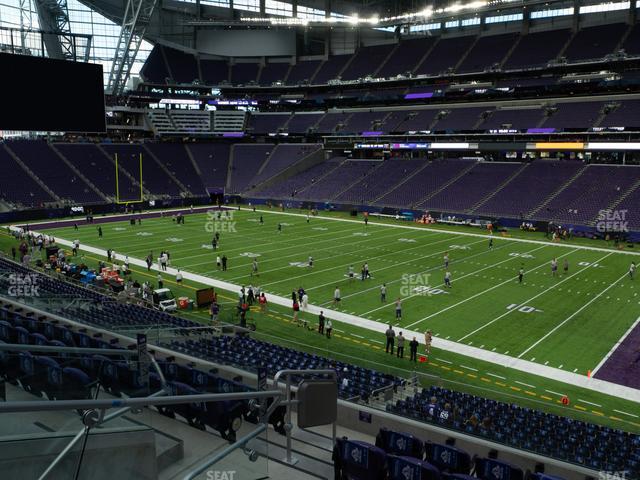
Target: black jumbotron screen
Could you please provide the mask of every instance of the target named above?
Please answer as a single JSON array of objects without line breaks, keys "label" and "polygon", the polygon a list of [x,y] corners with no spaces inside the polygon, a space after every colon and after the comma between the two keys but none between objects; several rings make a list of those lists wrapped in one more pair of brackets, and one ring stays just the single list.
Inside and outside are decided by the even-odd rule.
[{"label": "black jumbotron screen", "polygon": [[0,53],[0,129],[9,130],[42,131],[101,132],[106,131],[102,65],[19,55]]}]

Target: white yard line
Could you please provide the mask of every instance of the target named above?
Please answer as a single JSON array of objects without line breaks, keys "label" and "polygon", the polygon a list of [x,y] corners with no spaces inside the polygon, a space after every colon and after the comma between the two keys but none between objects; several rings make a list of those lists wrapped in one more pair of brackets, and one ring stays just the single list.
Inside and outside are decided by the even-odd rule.
[{"label": "white yard line", "polygon": [[[580,274],[591,266],[587,266],[582,269],[566,277],[562,280],[530,298],[520,303],[514,308],[509,310],[490,321],[472,331],[459,339],[458,340],[459,342],[473,335],[489,326],[516,311],[522,306],[529,305],[532,301],[541,296],[554,289],[574,276]],[[599,262],[613,253],[610,251],[609,253],[597,261]],[[517,358],[521,358],[528,350],[526,350]],[[536,269],[546,265],[546,263],[536,268]],[[569,254],[574,253],[575,250],[568,253]],[[557,257],[562,259],[562,256]]]},{"label": "white yard line", "polygon": [[628,336],[640,323],[640,317],[638,317],[625,333],[598,364],[591,372],[592,376],[594,376],[619,347],[625,340]]},{"label": "white yard line", "polygon": [[461,364],[460,367],[465,369],[473,371],[478,372],[478,369],[477,369],[470,367]]},{"label": "white yard line", "polygon": [[[342,297],[344,299],[349,298],[375,290],[380,290],[380,284]],[[442,269],[444,265],[439,265],[422,271],[415,273],[406,276],[406,279],[410,279],[424,273],[431,271]],[[457,260],[456,263],[461,263],[475,257],[484,255],[488,252],[484,251]],[[452,249],[447,249],[419,258],[418,260],[429,258],[451,250]],[[414,261],[416,259],[411,259],[404,262],[397,263],[391,266],[381,269],[391,268]],[[387,282],[386,281],[387,286],[405,280],[401,278]],[[484,239],[479,241],[470,243],[464,245],[474,245],[478,243],[484,242]],[[447,242],[454,240],[452,239],[447,239]],[[439,242],[435,242],[429,245],[432,245]],[[330,285],[328,283],[322,286]],[[315,289],[320,287],[311,287]],[[380,268],[376,272],[381,270]]]},{"label": "white yard line", "polygon": [[[323,238],[330,236],[326,232],[322,234],[309,236],[305,236],[305,239],[309,239],[321,237],[324,239],[306,243],[300,243],[299,239],[291,239],[292,244],[285,247],[270,249],[263,249],[264,246],[273,245],[282,245],[282,243],[274,242],[260,243],[260,254],[264,256],[275,252],[293,249],[299,249],[295,254],[276,257],[267,261],[277,261],[278,259],[287,258],[291,256],[300,256],[300,249],[313,245],[322,244],[328,242],[334,242],[337,234],[353,231],[349,229],[342,230],[331,232],[334,236],[330,238]],[[182,257],[181,260],[206,256],[210,257],[218,252],[227,254],[228,257],[231,252],[242,252],[254,247],[246,245],[240,247],[229,249],[219,245],[217,250],[209,249],[205,252],[197,255]],[[209,261],[203,262],[191,263],[184,266],[191,267],[212,263]],[[326,248],[322,248],[317,251],[320,251],[332,248],[334,246]],[[265,238],[263,234],[261,241]],[[206,245],[210,245],[209,241]],[[243,240],[245,237],[243,233]]]},{"label": "white yard line", "polygon": [[633,414],[626,412],[614,409],[613,411],[620,414],[632,417],[633,418],[640,418],[640,416],[635,414]]},{"label": "white yard line", "polygon": [[[359,255],[368,262],[376,259],[385,257],[388,255],[398,255],[397,251],[388,252],[380,255],[370,256],[366,256],[367,249],[353,252],[343,252],[342,255]],[[340,268],[344,269],[344,268],[357,262],[351,262],[339,265],[338,265],[322,270],[311,270],[303,276],[321,272],[326,272]],[[340,245],[345,247],[349,247],[373,240],[379,240],[382,238],[389,238],[385,235],[384,237],[375,237],[348,244]],[[260,273],[267,273],[290,268],[292,266],[287,264],[286,266],[267,270]],[[336,283],[335,281],[322,285],[317,285],[306,290],[311,290],[328,285],[332,285]],[[417,246],[409,248],[404,251],[426,248],[424,245],[416,245]],[[333,238],[334,245],[328,248],[336,249],[336,243],[344,238]],[[289,279],[290,278],[300,278],[298,277],[288,277],[287,279],[267,284],[271,285],[275,283],[280,283]],[[308,259],[298,253],[297,255],[301,258],[302,262]],[[450,241],[451,240],[445,239],[432,243],[438,243]],[[376,272],[383,270],[390,267],[377,268]],[[237,280],[245,276],[232,278],[228,280]],[[300,245],[300,250],[304,250],[304,245]],[[317,264],[317,258],[314,258],[314,264]],[[342,277],[338,282],[345,280]],[[334,255],[327,258],[333,258],[336,256]],[[287,257],[278,257],[281,259]],[[410,261],[415,261],[415,259],[411,259]],[[329,250],[328,249],[320,249],[322,250]],[[379,249],[377,246],[375,249]]]},{"label": "white yard line", "polygon": [[[263,287],[266,286],[278,284],[292,280],[306,277],[310,275],[331,271],[337,269],[344,269],[355,262],[346,263],[319,270],[316,270],[307,268],[307,273],[295,276],[289,276],[283,279],[263,284]],[[380,255],[364,257],[367,262],[390,255],[397,254],[397,252],[388,252]],[[270,270],[262,273],[267,273],[272,271],[281,270],[287,268],[292,268],[288,264],[287,266]],[[231,280],[245,278],[245,276],[229,279]],[[424,248],[424,246],[416,246],[411,249],[420,248]],[[312,287],[308,289],[311,290],[318,287]],[[355,256],[358,252],[351,253]],[[329,284],[334,284],[337,282],[332,282]],[[356,243],[362,243],[361,241]]]},{"label": "white yard line", "polygon": [[[336,248],[336,243],[346,238],[347,237],[333,237],[335,238],[324,240],[321,242],[313,242],[310,244],[306,244],[302,243],[297,246],[288,247],[287,249],[294,248],[298,248],[298,252],[291,255],[283,256],[279,256],[271,261],[276,261],[288,258],[289,257],[297,257],[300,261],[305,262],[308,260],[308,255],[299,252],[305,252],[305,248],[315,243],[324,243],[330,241],[333,243],[330,247],[322,248],[313,251],[313,253],[320,251],[330,250]],[[343,246],[350,247],[374,240],[378,240],[395,236],[396,234],[386,236],[369,238],[348,244]],[[284,266],[262,271],[259,273],[268,273],[285,269],[292,268],[288,263]],[[395,254],[398,252],[389,252],[387,253],[369,258],[373,259],[383,257],[387,255]],[[328,258],[333,258],[335,255],[327,257],[315,257],[314,259],[316,264],[318,260],[324,260]],[[246,277],[246,275],[234,277],[228,279],[231,281],[238,280]],[[344,252],[343,254],[356,255],[360,253],[357,251],[355,252]],[[273,253],[268,251],[259,251],[260,255],[271,253]],[[248,264],[244,265],[236,268],[249,268]],[[196,266],[201,264],[193,264],[192,266]],[[244,250],[250,247],[245,247]],[[418,246],[412,248],[419,248]]]},{"label": "white yard line", "polygon": [[[412,258],[406,261],[393,264],[389,266],[376,269],[374,273],[380,272],[390,268],[395,268],[398,266],[417,261],[419,261],[440,255],[449,250],[443,250],[416,258]],[[339,280],[311,287],[306,290],[312,290],[347,281],[349,281],[349,278],[342,278]],[[374,290],[380,290],[380,283],[375,286],[352,294],[343,296],[342,299],[350,298],[360,294]],[[408,277],[413,277],[421,273],[422,273],[441,268],[441,266],[436,266],[418,273],[409,275]],[[431,243],[429,246],[444,242],[449,242],[452,240],[448,238],[444,240]],[[403,280],[402,279],[399,279],[386,282],[387,286]],[[331,303],[330,301],[323,303],[323,305]],[[405,252],[411,249],[405,249],[404,252]],[[358,281],[357,278],[353,281]]]},{"label": "white yard line", "polygon": [[451,364],[452,364],[452,362],[444,359],[438,358],[437,357],[434,359],[444,363]]},{"label": "white yard line", "polygon": [[595,403],[587,401],[582,399],[578,399],[578,403],[579,402],[593,406],[602,408],[602,405]]},{"label": "white yard line", "polygon": [[[463,304],[499,287],[512,282],[518,277],[514,276],[502,282],[482,291],[456,303],[424,317],[407,326],[412,327],[424,321],[434,317],[451,309]],[[453,280],[452,283],[463,278],[470,275],[474,275],[485,270],[510,261],[520,258],[521,257],[510,257],[507,259],[458,278]],[[530,270],[530,272],[534,271],[545,266],[549,262],[546,262]],[[528,254],[544,248],[546,246],[542,246],[524,253]],[[572,251],[567,254],[573,253]]]},{"label": "white yard line", "polygon": [[553,394],[559,396],[564,396],[564,394],[549,390],[545,390],[545,392]]},{"label": "white yard line", "polygon": [[537,388],[535,386],[522,382],[516,380],[515,383],[528,387],[533,389]]},{"label": "white yard line", "polygon": [[[530,351],[550,336],[567,323],[592,303],[626,277],[627,273],[621,276],[621,277],[590,300],[559,324],[538,340],[518,356],[519,359],[528,352]],[[603,260],[604,258],[597,261],[599,262]]]}]

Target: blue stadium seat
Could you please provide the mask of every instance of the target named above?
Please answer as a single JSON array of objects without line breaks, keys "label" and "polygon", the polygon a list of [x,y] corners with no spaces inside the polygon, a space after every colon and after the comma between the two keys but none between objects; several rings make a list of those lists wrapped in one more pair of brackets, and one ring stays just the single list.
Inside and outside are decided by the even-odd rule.
[{"label": "blue stadium seat", "polygon": [[389,455],[387,456],[389,476],[389,480],[404,480],[408,479],[431,480],[440,480],[441,476],[440,471],[434,466],[428,463],[412,457],[408,457]]},{"label": "blue stadium seat", "polygon": [[469,454],[455,447],[428,442],[425,442],[425,457],[426,461],[434,465],[442,471],[452,473],[461,473],[466,474],[470,472],[471,466],[471,458]]},{"label": "blue stadium seat", "polygon": [[493,459],[476,459],[476,476],[483,480],[524,480],[524,474],[522,470],[508,463]]},{"label": "blue stadium seat", "polygon": [[385,428],[381,428],[376,438],[376,446],[384,450],[386,453],[395,455],[415,458],[420,460],[424,458],[424,445],[422,441],[409,434],[389,430]]},{"label": "blue stadium seat", "polygon": [[385,468],[386,460],[386,455],[383,450],[373,445],[363,442],[342,438],[336,440],[333,453],[334,467],[336,474],[336,479],[353,480],[384,480],[387,473]]}]

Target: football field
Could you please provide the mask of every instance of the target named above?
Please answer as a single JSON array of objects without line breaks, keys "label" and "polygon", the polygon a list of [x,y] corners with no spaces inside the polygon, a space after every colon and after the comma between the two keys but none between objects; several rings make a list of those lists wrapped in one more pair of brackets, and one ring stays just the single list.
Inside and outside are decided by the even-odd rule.
[{"label": "football field", "polygon": [[[470,227],[431,227],[393,220],[365,222],[336,213],[307,218],[306,214],[245,209],[228,214],[196,213],[186,216],[185,225],[178,225],[171,216],[143,220],[139,226],[120,221],[101,224],[103,236],[99,239],[96,225],[45,229],[50,235],[70,241],[78,238],[81,245],[114,250],[121,264],[124,255],[141,260],[152,252],[155,259],[162,250],[170,251],[171,267],[241,286],[258,286],[269,295],[291,297],[291,291],[303,286],[311,304],[378,322],[393,324],[396,332],[406,329],[415,332],[433,331],[434,337],[581,375],[596,369],[640,316],[639,279],[631,280],[628,267],[640,257],[610,248],[603,242],[578,240],[556,245],[541,234],[528,234],[517,231],[505,236]],[[368,332],[347,324],[336,323],[336,330],[344,336],[381,350],[384,337],[378,332]],[[309,333],[309,338],[288,334],[289,324],[257,329],[274,337],[271,341],[293,342],[314,348],[318,341]],[[479,360],[460,356],[470,378],[477,377]],[[216,267],[216,255],[228,257],[227,272]],[[444,286],[446,255],[452,286]],[[221,235],[217,249],[213,251],[212,239],[216,230]],[[366,262],[371,276],[362,280],[361,269]],[[340,288],[341,300],[336,306],[333,300],[335,288]],[[278,315],[289,317],[292,310],[279,306]],[[401,301],[401,318],[396,318],[396,302]],[[258,263],[258,275],[252,275],[252,260]],[[381,300],[381,285],[386,285],[386,301]],[[550,263],[556,259],[559,266],[554,275]],[[237,292],[229,292],[226,297],[232,302]],[[316,317],[302,313],[312,324]],[[524,272],[522,282],[518,278],[520,268]],[[344,346],[344,354],[355,350]],[[348,276],[352,266],[355,278]],[[546,390],[558,395],[559,390]]]},{"label": "football field", "polygon": [[[634,257],[612,251],[594,251],[576,247],[519,242],[493,234],[493,246],[489,248],[489,237],[465,236],[420,228],[410,229],[372,223],[365,227],[362,221],[344,222],[312,217],[307,224],[305,216],[281,216],[267,212],[233,211],[230,218],[212,219],[206,214],[189,215],[184,225],[176,225],[171,218],[145,219],[141,225],[131,226],[123,222],[103,224],[103,238],[98,238],[95,227],[85,226],[75,233],[72,228],[51,230],[52,235],[72,240],[78,238],[82,244],[110,248],[118,254],[143,259],[151,252],[169,251],[173,267],[242,285],[258,286],[266,292],[285,296],[302,286],[308,293],[310,303],[421,332],[429,329],[438,337],[584,374],[595,367],[640,315],[640,299],[636,282],[629,279],[628,268]],[[445,255],[449,257],[451,288],[444,287]],[[227,255],[228,271],[217,270],[216,255]],[[211,243],[214,229],[221,233],[218,248],[214,253]],[[332,305],[335,287],[340,289],[342,301],[336,306]],[[396,320],[395,299],[401,300],[402,319]],[[362,266],[367,262],[371,278],[361,280]],[[380,288],[385,283],[387,289],[386,302],[381,301]],[[558,273],[552,276],[551,263],[554,258],[558,261]],[[251,276],[253,258],[258,262],[258,275]],[[517,279],[520,268],[525,272],[522,284]],[[355,273],[353,280],[347,275],[351,265]],[[570,267],[564,272],[564,259]],[[475,228],[471,233],[485,233]]]}]

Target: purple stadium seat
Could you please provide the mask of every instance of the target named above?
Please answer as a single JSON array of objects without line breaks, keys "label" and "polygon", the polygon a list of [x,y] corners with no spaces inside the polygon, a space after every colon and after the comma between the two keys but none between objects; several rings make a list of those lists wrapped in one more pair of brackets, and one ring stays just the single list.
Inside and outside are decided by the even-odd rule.
[{"label": "purple stadium seat", "polygon": [[540,108],[518,109],[511,108],[507,109],[494,110],[477,128],[483,130],[506,128],[524,130],[537,127],[544,119],[544,109]]},{"label": "purple stadium seat", "polygon": [[324,84],[333,79],[336,79],[347,63],[352,57],[351,55],[338,55],[336,56],[330,56],[320,67],[312,81],[313,84]]},{"label": "purple stadium seat", "polygon": [[599,126],[608,127],[624,127],[627,129],[640,129],[640,100],[623,100],[615,110],[605,116]]},{"label": "purple stadium seat", "polygon": [[291,116],[291,113],[254,113],[249,118],[249,124],[248,129],[254,133],[277,133],[287,123]]},{"label": "purple stadium seat", "polygon": [[352,184],[370,174],[374,168],[381,165],[381,162],[369,161],[346,161],[319,181],[298,193],[297,198],[302,199],[321,201],[331,200],[337,195]]},{"label": "purple stadium seat", "polygon": [[304,134],[311,128],[317,125],[317,124],[324,115],[323,112],[301,112],[297,113],[294,113],[292,117],[286,126],[287,131],[291,134]]},{"label": "purple stadium seat", "polygon": [[[116,197],[116,190],[115,166],[113,162],[97,145],[91,144],[80,144],[58,143],[54,145],[70,162],[103,193],[109,197]],[[128,177],[122,175],[119,177],[120,191],[122,198],[139,198],[139,188],[134,187]]]},{"label": "purple stadium seat", "polygon": [[345,123],[350,114],[348,113],[329,111],[318,123],[316,127],[319,133],[327,133],[325,134],[335,133],[337,128],[341,125]]},{"label": "purple stadium seat", "polygon": [[526,167],[499,192],[475,211],[486,215],[524,217],[539,205],[577,173],[582,166],[582,162],[576,161],[543,160],[534,161]]},{"label": "purple stadium seat", "polygon": [[180,182],[195,196],[201,196],[206,195],[206,190],[188,155],[184,145],[180,143],[148,143],[144,145],[171,173]]},{"label": "purple stadium seat", "polygon": [[376,76],[383,78],[393,77],[400,74],[411,73],[422,58],[429,50],[437,39],[433,37],[428,37],[417,40],[406,40],[401,42],[398,48],[395,52],[386,62],[381,68]]},{"label": "purple stadium seat", "polygon": [[500,35],[484,36],[480,37],[457,69],[457,73],[477,72],[481,72],[494,65],[500,65],[509,50],[517,39],[519,34],[515,33],[509,33]]},{"label": "purple stadium seat", "polygon": [[259,84],[268,86],[275,82],[284,80],[290,67],[290,62],[270,62],[265,64],[261,71],[259,80]]},{"label": "purple stadium seat", "polygon": [[471,46],[475,40],[475,36],[462,36],[464,37],[441,38],[422,63],[417,68],[415,72],[417,74],[437,75],[455,67],[465,53]]},{"label": "purple stadium seat", "polygon": [[370,175],[352,186],[337,197],[335,201],[339,202],[361,204],[366,204],[385,194],[399,183],[411,175],[417,170],[425,165],[425,161],[421,159],[388,159]]},{"label": "purple stadium seat", "polygon": [[194,143],[186,145],[187,150],[191,153],[197,165],[202,177],[202,181],[207,190],[212,191],[218,191],[225,188],[227,180],[230,150],[230,145],[222,143]]},{"label": "purple stadium seat", "polygon": [[70,199],[76,203],[85,204],[103,202],[102,198],[80,177],[78,177],[75,173],[45,141],[27,140],[29,141],[17,141],[7,144],[11,149],[27,166],[37,176],[52,190],[61,198]]},{"label": "purple stadium seat", "polygon": [[[620,165],[611,166],[603,165],[589,165],[579,176],[557,195],[540,211],[536,213],[536,217],[546,220],[550,220],[572,224],[585,224],[594,221],[600,210],[607,207],[618,198],[622,196],[634,183],[640,180],[640,169],[634,168],[626,168]],[[603,182],[604,177],[607,181]]]},{"label": "purple stadium seat", "polygon": [[429,130],[431,126],[435,121],[435,117],[438,111],[434,109],[422,110],[414,111],[406,110],[394,111],[385,119],[385,132],[397,132],[420,131]]},{"label": "purple stadium seat", "polygon": [[429,194],[437,190],[457,176],[465,169],[473,165],[473,161],[463,160],[434,160],[409,179],[392,190],[374,203],[378,205],[404,208],[414,205]]},{"label": "purple stadium seat", "polygon": [[362,47],[355,53],[353,58],[341,76],[343,80],[354,80],[374,74],[383,62],[395,47],[395,44],[387,44],[374,46]]},{"label": "purple stadium seat", "polygon": [[589,128],[595,125],[597,120],[601,114],[603,108],[606,102],[574,102],[570,103],[556,103],[557,111],[547,118],[542,125],[544,128],[552,127],[558,130],[576,128]]},{"label": "purple stadium seat", "polygon": [[0,178],[7,179],[12,179],[12,181],[3,182],[2,188],[0,192],[2,199],[12,203],[20,204],[26,207],[36,207],[45,202],[53,202],[54,200],[6,151],[1,143],[0,145]]},{"label": "purple stadium seat", "polygon": [[571,36],[571,31],[568,29],[554,30],[540,32],[533,32],[523,36],[521,38],[514,50],[504,65],[504,70],[518,69],[545,66],[550,61],[556,58],[564,46]]},{"label": "purple stadium seat", "polygon": [[277,144],[274,148],[267,162],[251,181],[251,185],[258,185],[262,182],[271,178],[281,173],[301,160],[319,149],[322,146],[318,144]]},{"label": "purple stadium seat", "polygon": [[260,67],[259,63],[237,63],[230,66],[231,72],[231,84],[246,84],[251,82],[256,81]]},{"label": "purple stadium seat", "polygon": [[438,120],[433,127],[433,130],[449,130],[454,131],[473,130],[480,120],[480,115],[484,112],[490,110],[490,107],[469,107],[467,108],[455,108],[447,109],[448,113]]},{"label": "purple stadium seat", "polygon": [[463,212],[469,210],[484,198],[494,191],[494,189],[514,174],[521,165],[517,163],[482,162],[477,164],[463,176],[456,180],[434,196],[418,205],[421,208],[447,212]]},{"label": "purple stadium seat", "polygon": [[577,32],[564,52],[564,56],[570,61],[582,61],[587,60],[600,59],[604,57],[608,54],[613,53],[615,48],[628,28],[627,24],[617,23],[584,28]]},{"label": "purple stadium seat", "polygon": [[231,193],[241,193],[247,188],[252,188],[253,184],[250,182],[258,172],[264,163],[268,159],[274,148],[274,144],[236,144],[232,149],[230,192]]},{"label": "purple stadium seat", "polygon": [[299,191],[316,183],[321,178],[339,166],[342,159],[335,159],[323,162],[275,184],[265,187],[259,187],[252,195],[264,198],[286,198],[295,197]]},{"label": "purple stadium seat", "polygon": [[[180,196],[181,189],[178,184],[159,167],[153,157],[146,155],[142,145],[132,144],[105,144],[103,147],[107,153],[113,156],[118,155],[118,162],[119,166],[126,170],[133,178],[139,181],[140,177],[139,167],[140,163],[140,154],[142,154],[142,176],[143,186],[153,194],[176,197]],[[120,175],[119,180],[126,176]]]},{"label": "purple stadium seat", "polygon": [[315,60],[311,61],[299,61],[294,65],[292,66],[288,76],[286,80],[286,84],[291,85],[295,85],[302,82],[307,81],[311,81],[315,73],[319,66],[322,62],[319,60]]}]

